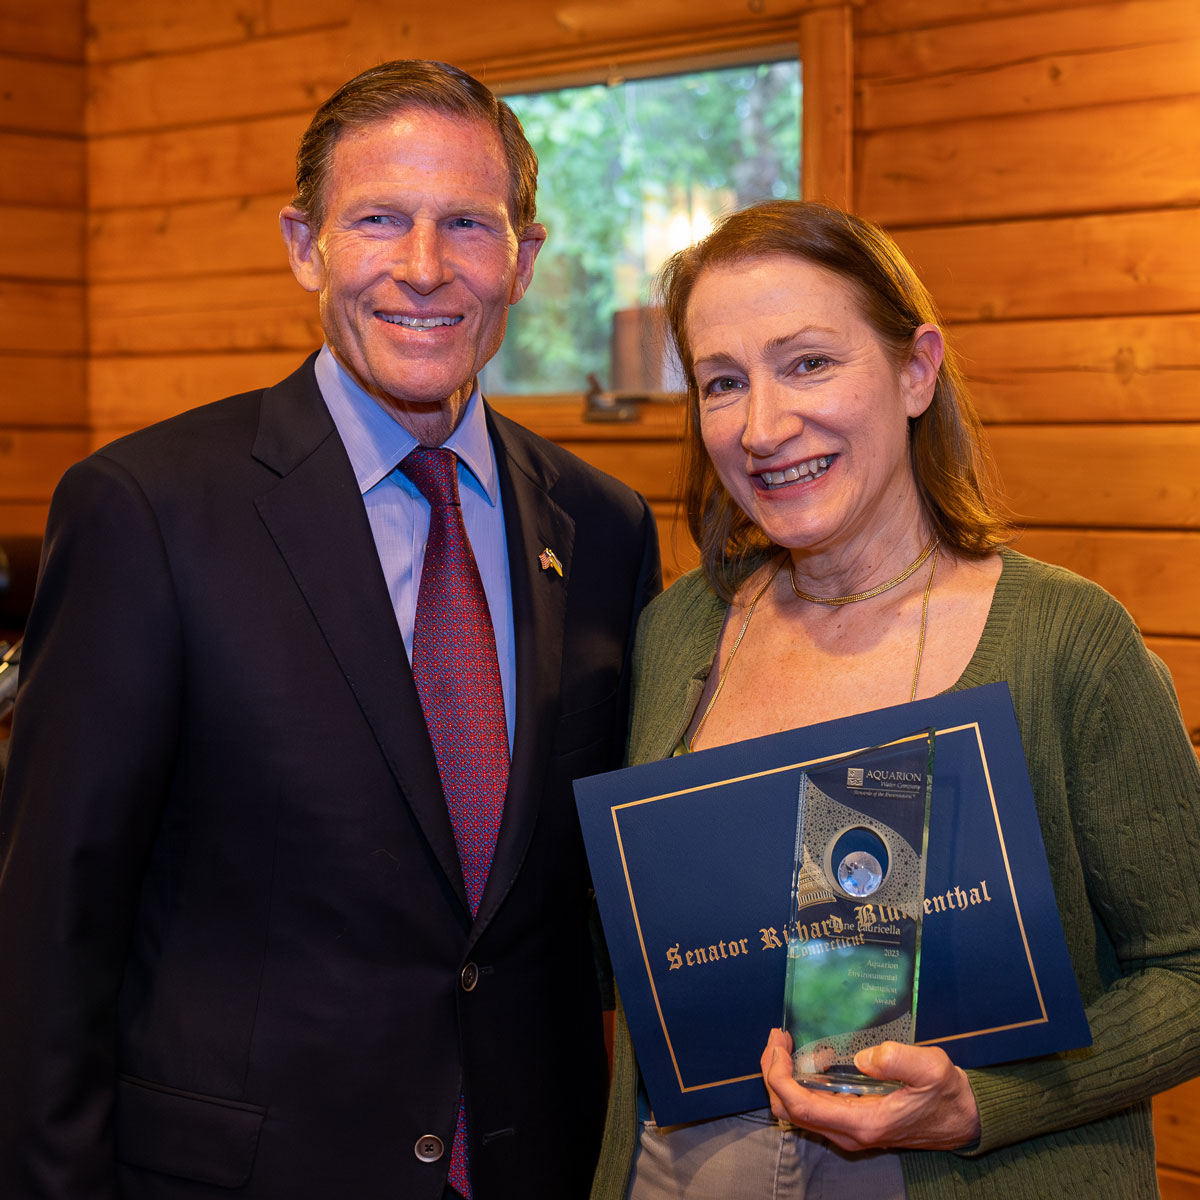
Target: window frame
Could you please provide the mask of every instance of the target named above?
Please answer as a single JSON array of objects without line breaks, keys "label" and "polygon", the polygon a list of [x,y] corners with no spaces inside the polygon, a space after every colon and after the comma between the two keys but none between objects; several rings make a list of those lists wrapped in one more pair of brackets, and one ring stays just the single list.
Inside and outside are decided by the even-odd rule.
[{"label": "window frame", "polygon": [[[490,61],[479,74],[498,96],[751,63],[764,54],[777,60],[782,56],[772,53],[784,45],[796,46],[803,83],[800,196],[852,209],[853,2],[842,2],[809,9],[798,16],[736,34],[724,29],[719,36],[696,33],[666,44],[632,39],[601,50],[566,51]],[[553,405],[566,401],[581,402],[584,392],[530,396],[497,394],[488,398],[524,405],[531,403]]]}]

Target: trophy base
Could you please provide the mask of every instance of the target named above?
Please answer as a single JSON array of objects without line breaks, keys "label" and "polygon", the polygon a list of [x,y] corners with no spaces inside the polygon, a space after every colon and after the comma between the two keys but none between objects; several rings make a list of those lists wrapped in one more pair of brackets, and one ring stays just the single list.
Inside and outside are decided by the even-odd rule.
[{"label": "trophy base", "polygon": [[886,1095],[902,1087],[899,1081],[882,1080],[860,1074],[852,1068],[848,1067],[843,1070],[835,1066],[825,1073],[809,1074],[799,1074],[795,1077],[797,1082],[808,1089],[854,1095]]}]

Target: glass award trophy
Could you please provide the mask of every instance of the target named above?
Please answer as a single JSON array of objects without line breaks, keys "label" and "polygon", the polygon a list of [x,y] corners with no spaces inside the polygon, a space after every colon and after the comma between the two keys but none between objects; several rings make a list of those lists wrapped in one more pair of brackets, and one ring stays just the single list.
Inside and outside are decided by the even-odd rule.
[{"label": "glass award trophy", "polygon": [[856,1052],[884,1041],[912,1042],[914,1037],[927,841],[935,736],[930,729],[912,737],[813,766],[802,774],[799,791],[795,862],[788,929],[784,1026],[793,1038],[793,1075],[805,1086],[852,1093],[881,1093],[900,1085],[863,1076],[852,1065]]}]

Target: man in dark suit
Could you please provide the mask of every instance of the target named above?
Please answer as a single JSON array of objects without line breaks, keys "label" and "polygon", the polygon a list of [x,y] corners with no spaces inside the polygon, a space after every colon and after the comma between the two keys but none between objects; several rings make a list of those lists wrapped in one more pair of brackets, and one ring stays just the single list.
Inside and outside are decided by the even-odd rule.
[{"label": "man in dark suit", "polygon": [[[555,1200],[586,1195],[603,1119],[605,1059],[589,922],[589,883],[570,782],[613,765],[625,732],[625,671],[638,611],[660,582],[654,521],[641,497],[486,408],[475,377],[502,341],[508,305],[523,295],[546,230],[533,222],[537,164],[513,115],[475,80],[439,63],[392,63],[353,79],[320,109],[299,150],[297,197],[280,218],[294,272],[319,297],[327,346],[283,382],[182,415],[110,445],[68,471],[53,500],[38,597],[28,626],[8,777],[0,804],[0,1193],[6,1200],[235,1197],[257,1200],[435,1200],[447,1195]],[[437,635],[455,653],[467,637],[489,663],[492,704],[452,692],[475,667],[445,668],[423,627],[447,614],[424,593],[460,506],[472,579],[487,601]],[[429,456],[448,464],[461,501],[436,518],[407,465]],[[490,815],[475,807],[483,774],[497,793]]]}]

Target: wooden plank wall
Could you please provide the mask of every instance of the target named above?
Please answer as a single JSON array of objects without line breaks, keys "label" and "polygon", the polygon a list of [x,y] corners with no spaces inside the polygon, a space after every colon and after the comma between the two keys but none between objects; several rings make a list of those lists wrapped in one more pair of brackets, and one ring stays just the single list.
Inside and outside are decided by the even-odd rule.
[{"label": "wooden plank wall", "polygon": [[83,0],[64,0],[58,5],[31,5],[22,0],[0,0],[0,534],[34,534],[41,531],[48,492],[64,468],[86,451],[88,442],[85,387],[84,256],[85,194]]},{"label": "wooden plank wall", "polygon": [[277,212],[290,196],[296,142],[317,104],[365,62],[348,61],[349,2],[260,0],[88,0],[88,209],[87,252],[89,356],[87,382],[93,444],[186,408],[283,377],[321,340],[314,299],[294,284],[277,229]]},{"label": "wooden plank wall", "polygon": [[[275,228],[275,214],[290,192],[293,147],[315,104],[355,70],[385,58],[410,55],[456,61],[494,84],[786,41],[806,43],[807,190],[840,199],[891,228],[932,287],[966,356],[1011,504],[1029,526],[1021,547],[1097,579],[1125,602],[1174,672],[1194,740],[1200,726],[1200,284],[1200,5],[1192,0],[494,0],[464,21],[435,7],[362,0],[89,0],[38,6],[0,1],[0,514],[0,534],[39,528],[57,474],[88,445],[217,396],[277,379],[320,341],[314,302],[291,281]],[[646,491],[661,518],[672,571],[688,565],[694,552],[673,525],[678,411],[654,405],[630,428],[583,426],[574,405],[515,402],[506,407]],[[1163,1190],[1173,1200],[1200,1197],[1200,1091],[1191,1087],[1157,1103]]]},{"label": "wooden plank wall", "polygon": [[855,198],[859,211],[891,229],[933,290],[963,350],[1011,504],[1029,528],[1021,548],[1094,577],[1127,604],[1179,683],[1193,740],[1200,740],[1200,391],[1200,9],[1192,0],[1152,0],[1066,5],[1017,0],[979,5],[974,19],[946,0],[877,0],[861,9],[856,38]]},{"label": "wooden plank wall", "polygon": [[[1020,547],[1096,579],[1124,601],[1174,674],[1194,741],[1200,741],[1200,327],[1200,6],[1192,0],[1049,4],[1030,0],[871,0],[857,13],[854,193],[857,210],[891,229],[932,289],[964,354],[1011,504],[1028,526]],[[1200,1085],[1192,1083],[1156,1101],[1161,1189],[1170,1200],[1200,1197]]]}]

